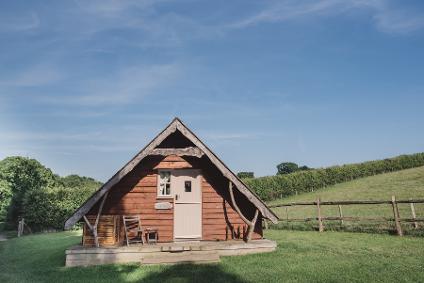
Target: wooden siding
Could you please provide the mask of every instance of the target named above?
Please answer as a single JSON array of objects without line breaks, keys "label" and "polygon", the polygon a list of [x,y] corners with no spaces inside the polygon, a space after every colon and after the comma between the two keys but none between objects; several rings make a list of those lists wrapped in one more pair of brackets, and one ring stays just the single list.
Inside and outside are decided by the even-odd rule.
[{"label": "wooden siding", "polygon": [[[99,244],[103,246],[113,246],[119,243],[119,217],[116,215],[102,215],[99,221],[98,230]],[[83,246],[94,246],[94,238],[89,230],[86,225],[84,225],[83,232]],[[95,221],[96,215],[88,215],[87,218],[92,225]]]},{"label": "wooden siding", "polygon": [[[206,180],[202,177],[202,219],[203,231],[202,240],[218,240],[241,239],[245,238],[248,226],[246,224],[232,207],[229,203],[229,198],[226,199],[218,193],[220,191],[215,188]],[[256,229],[252,237],[254,239],[258,239],[262,238],[262,233],[261,229]],[[257,222],[261,222],[260,217]]]},{"label": "wooden siding", "polygon": [[[100,245],[122,244],[125,239],[122,220],[122,215],[140,215],[143,228],[158,228],[159,242],[168,242],[173,241],[174,209],[161,210],[155,209],[155,202],[170,202],[174,206],[173,198],[157,197],[158,169],[182,169],[189,168],[200,169],[206,173],[209,169],[196,158],[184,158],[176,156],[152,157],[147,158],[112,188],[104,204],[102,215],[115,216],[117,220],[118,233],[117,240],[100,240]],[[243,238],[246,234],[247,226],[228,203],[230,197],[221,192],[226,189],[221,185],[216,185],[202,177],[202,240],[225,240],[235,238]],[[83,237],[83,245],[88,246],[93,245],[93,240],[89,231],[85,226]],[[98,229],[99,235],[107,235],[104,223],[107,218],[101,217]],[[253,238],[258,240],[262,234],[261,225],[257,225]],[[95,204],[88,214],[91,218],[97,214],[99,204]],[[220,181],[216,184],[228,182],[224,177],[220,176]],[[237,194],[236,199],[244,196]],[[257,223],[262,223],[260,216]]]}]

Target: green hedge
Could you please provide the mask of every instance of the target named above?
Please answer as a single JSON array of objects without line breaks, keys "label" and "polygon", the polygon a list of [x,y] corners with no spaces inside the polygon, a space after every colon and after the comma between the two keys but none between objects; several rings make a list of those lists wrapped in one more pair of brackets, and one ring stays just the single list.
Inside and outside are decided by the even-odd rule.
[{"label": "green hedge", "polygon": [[38,190],[34,190],[27,193],[24,200],[24,210],[22,215],[25,219],[25,222],[30,226],[33,231],[38,231],[51,228],[59,230],[63,229],[64,222],[83,202],[87,200],[94,191],[92,188],[69,188],[58,187],[54,188],[46,188]]},{"label": "green hedge", "polygon": [[264,200],[268,201],[300,193],[309,192],[332,185],[368,176],[422,166],[424,166],[424,153],[416,153],[418,154],[404,155],[396,157],[382,160],[370,161],[361,163],[323,168],[306,171],[302,171],[284,175],[270,176],[251,179],[244,179],[244,182],[251,188]]}]

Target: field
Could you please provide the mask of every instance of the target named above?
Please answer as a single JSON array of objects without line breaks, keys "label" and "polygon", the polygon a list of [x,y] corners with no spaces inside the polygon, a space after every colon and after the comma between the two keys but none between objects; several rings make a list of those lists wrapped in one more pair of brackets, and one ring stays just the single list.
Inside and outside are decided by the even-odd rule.
[{"label": "field", "polygon": [[82,268],[64,268],[64,252],[67,247],[77,244],[80,240],[80,232],[65,232],[34,235],[11,239],[5,242],[0,242],[0,282],[197,282],[280,282],[284,281],[295,282],[339,282],[343,281],[356,282],[416,282],[424,280],[424,239],[420,237],[397,237],[386,235],[375,235],[359,233],[329,232],[321,234],[309,231],[286,231],[268,230],[266,236],[278,241],[278,250],[272,253],[232,257],[223,257],[220,264],[198,265],[140,266],[136,264],[128,265],[112,265]]},{"label": "field", "polygon": [[[304,201],[314,201],[318,197],[325,201],[336,200],[390,200],[392,195],[395,195],[397,199],[424,199],[424,167],[410,169],[363,178],[348,182],[335,185],[315,192],[302,194],[275,201],[269,202],[270,205],[284,203]],[[343,206],[343,215],[357,217],[393,217],[392,207],[386,204],[384,205],[365,205]],[[288,208],[273,208],[282,221],[278,227],[303,229],[307,225],[301,224],[291,223],[287,225],[284,221],[287,217],[292,218],[299,218],[316,217],[317,213],[316,207],[297,206]],[[384,223],[373,223],[369,222],[357,223],[351,223],[345,222],[345,228],[355,230],[364,231],[368,229],[372,231],[386,231],[391,228],[392,224]],[[338,216],[338,210],[337,206],[322,206],[322,210],[323,216]],[[399,204],[399,208],[401,217],[406,218],[411,217],[411,212],[409,204]],[[424,218],[424,204],[415,204],[415,209],[418,217]],[[413,233],[410,224],[403,224],[403,228],[409,233]],[[331,223],[327,222],[328,228],[337,228],[338,221]],[[313,222],[311,226],[317,226]]]}]

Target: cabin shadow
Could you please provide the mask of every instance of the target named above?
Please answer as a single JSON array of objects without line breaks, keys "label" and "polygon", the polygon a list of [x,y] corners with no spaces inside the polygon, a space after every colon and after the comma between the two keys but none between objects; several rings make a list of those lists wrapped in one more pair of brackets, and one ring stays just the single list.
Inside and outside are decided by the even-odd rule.
[{"label": "cabin shadow", "polygon": [[179,264],[175,265],[169,265],[159,271],[152,272],[138,282],[148,282],[146,283],[155,282],[216,282],[231,282],[238,283],[247,282],[239,277],[238,275],[230,273],[224,270],[220,265],[216,264]]}]

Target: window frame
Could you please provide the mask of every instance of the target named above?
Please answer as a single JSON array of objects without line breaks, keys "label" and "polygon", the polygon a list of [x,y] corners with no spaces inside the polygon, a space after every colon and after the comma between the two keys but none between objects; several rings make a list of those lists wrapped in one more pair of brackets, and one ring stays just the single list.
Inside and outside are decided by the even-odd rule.
[{"label": "window frame", "polygon": [[[158,170],[158,174],[157,189],[157,198],[172,198],[172,171],[170,170]],[[165,193],[166,191],[166,184],[169,184],[169,194],[162,194],[161,184],[162,179],[161,177],[161,173],[164,173],[167,172],[169,173],[169,181],[165,183]]]}]

